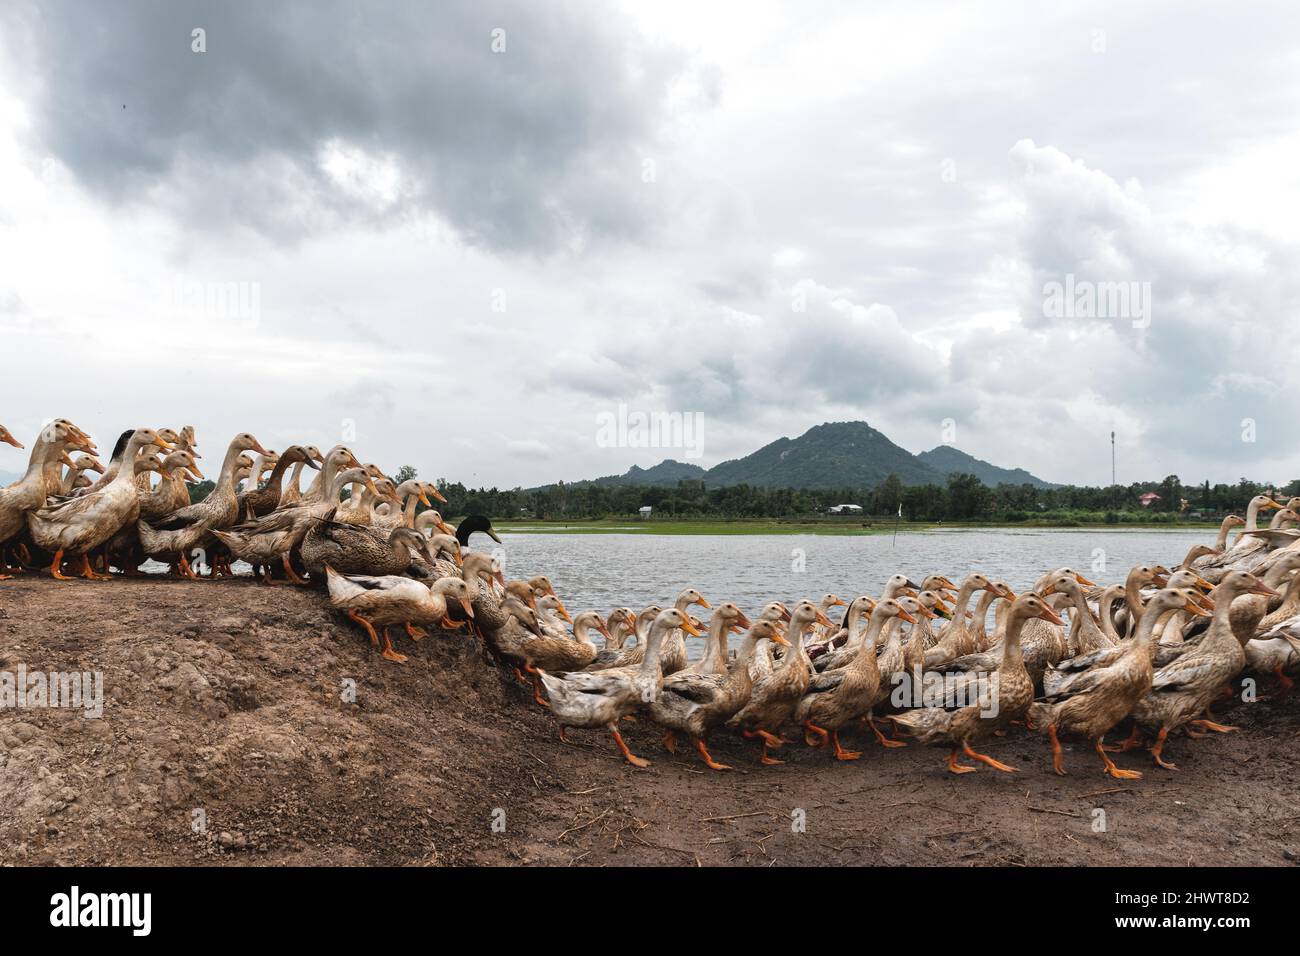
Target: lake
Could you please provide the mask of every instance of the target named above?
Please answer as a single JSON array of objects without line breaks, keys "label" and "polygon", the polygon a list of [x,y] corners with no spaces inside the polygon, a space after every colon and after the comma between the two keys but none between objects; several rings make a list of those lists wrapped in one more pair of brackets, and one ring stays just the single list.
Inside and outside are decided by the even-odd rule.
[{"label": "lake", "polygon": [[[1020,591],[1047,570],[1068,565],[1099,584],[1121,583],[1132,565],[1146,561],[1174,566],[1194,543],[1212,543],[1215,530],[1031,529],[962,529],[902,533],[898,534],[853,536],[793,535],[502,534],[505,570],[508,578],[547,574],[571,613],[595,608],[605,616],[615,606],[626,605],[636,610],[654,602],[666,607],[681,589],[694,586],[712,603],[733,600],[751,617],[770,601],[817,600],[830,591],[848,600],[859,594],[878,594],[889,576],[902,571],[918,582],[927,574],[942,573],[957,583],[975,569]],[[480,533],[470,542],[473,550],[485,549],[493,543]]]}]

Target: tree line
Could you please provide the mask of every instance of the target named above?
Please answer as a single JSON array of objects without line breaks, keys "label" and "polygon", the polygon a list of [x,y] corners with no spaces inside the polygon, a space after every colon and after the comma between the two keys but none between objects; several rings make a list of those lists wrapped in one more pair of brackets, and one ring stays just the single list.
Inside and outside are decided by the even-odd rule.
[{"label": "tree line", "polygon": [[[1061,486],[1044,489],[1029,484],[988,486],[972,474],[954,474],[945,485],[905,485],[893,474],[874,487],[847,487],[827,489],[763,488],[743,484],[708,488],[699,480],[681,480],[673,487],[560,483],[535,489],[466,488],[461,482],[437,481],[448,502],[442,509],[448,515],[483,514],[496,519],[528,517],[550,520],[636,517],[642,506],[651,506],[654,518],[745,519],[805,518],[823,515],[835,504],[861,504],[865,518],[895,516],[901,503],[904,520],[928,522],[947,521],[1023,522],[1049,520],[1098,520],[1113,523],[1213,519],[1231,512],[1242,513],[1253,496],[1268,493],[1284,498],[1300,493],[1300,479],[1281,487],[1242,479],[1236,484],[1184,485],[1176,474],[1159,481],[1107,487]],[[1152,491],[1160,498],[1144,507],[1139,496]]]}]

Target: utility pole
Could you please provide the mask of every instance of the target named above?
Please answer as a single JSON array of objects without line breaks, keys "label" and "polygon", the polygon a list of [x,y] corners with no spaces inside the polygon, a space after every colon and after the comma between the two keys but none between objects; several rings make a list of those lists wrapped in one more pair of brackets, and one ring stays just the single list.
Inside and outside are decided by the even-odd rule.
[{"label": "utility pole", "polygon": [[1115,437],[1115,432],[1112,430],[1110,434],[1112,450],[1112,507],[1114,507],[1114,500],[1116,480],[1116,460]]}]

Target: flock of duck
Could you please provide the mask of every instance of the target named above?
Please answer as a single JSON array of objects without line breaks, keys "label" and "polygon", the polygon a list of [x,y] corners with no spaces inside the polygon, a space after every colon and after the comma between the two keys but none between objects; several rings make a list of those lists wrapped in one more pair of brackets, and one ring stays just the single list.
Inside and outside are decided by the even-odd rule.
[{"label": "flock of duck", "polygon": [[[671,606],[569,614],[547,576],[507,581],[497,556],[468,548],[474,531],[499,540],[486,517],[470,516],[453,531],[432,506],[439,489],[415,478],[397,483],[341,445],[326,452],[295,444],[276,454],[245,432],[231,440],[210,495],[191,505],[187,480],[203,480],[193,428],[124,431],[106,467],[88,433],[60,418],[41,429],[23,478],[0,491],[0,576],[45,570],[56,579],[138,576],[147,559],[162,562],[179,578],[230,577],[241,559],[264,584],[326,585],[330,604],[360,626],[386,660],[406,661],[393,645],[392,628],[420,641],[429,626],[470,634],[556,716],[562,739],[567,728],[608,729],[625,759],[639,767],[650,762],[632,753],[619,730],[623,721],[648,720],[660,727],[669,752],[686,736],[710,769],[726,770],[708,751],[709,734],[724,727],[759,743],[761,764],[777,764],[785,727],[842,761],[862,757],[844,746],[839,734],[858,726],[886,749],[906,746],[895,731],[948,749],[947,768],[958,775],[976,770],[963,756],[1005,773],[1016,769],[974,748],[1017,725],[1047,736],[1056,772],[1064,775],[1062,734],[1091,741],[1107,775],[1140,778],[1110,757],[1146,742],[1157,766],[1175,769],[1162,755],[1170,732],[1230,732],[1210,711],[1242,674],[1274,677],[1289,692],[1300,651],[1300,497],[1284,505],[1263,494],[1250,501],[1245,517],[1225,517],[1214,544],[1194,546],[1172,571],[1160,564],[1134,566],[1123,585],[1099,587],[1071,568],[1052,569],[1021,593],[976,571],[957,584],[942,574],[891,577],[880,595],[769,603],[753,621],[732,601],[713,606],[696,588],[682,591]],[[704,656],[689,660],[685,636],[705,638]],[[1106,745],[1105,735],[1126,723],[1131,730],[1122,744]],[[1258,515],[1274,509],[1269,528],[1258,528]],[[706,623],[691,614],[695,606],[712,612]],[[1,425],[0,441],[23,448]],[[317,472],[306,490],[300,486],[305,469]],[[846,608],[838,624],[827,615],[836,606]]]}]

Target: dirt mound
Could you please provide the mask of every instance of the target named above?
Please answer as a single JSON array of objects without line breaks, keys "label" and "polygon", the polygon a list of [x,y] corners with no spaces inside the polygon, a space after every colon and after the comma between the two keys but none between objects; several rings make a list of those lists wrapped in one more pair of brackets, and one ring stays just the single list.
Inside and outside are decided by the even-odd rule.
[{"label": "dirt mound", "polygon": [[787,745],[783,767],[757,767],[755,747],[721,734],[711,745],[715,757],[737,768],[728,774],[708,771],[689,753],[667,755],[652,724],[629,724],[624,736],[653,766],[639,771],[620,761],[607,734],[575,732],[567,746],[526,690],[487,662],[474,639],[437,630],[418,644],[400,639],[407,666],[382,660],[356,628],[327,608],[318,592],[237,581],[122,580],[102,583],[20,579],[0,584],[0,671],[100,671],[104,681],[103,718],[86,720],[77,709],[0,710],[0,864],[502,864],[526,862],[600,864],[962,864],[1286,864],[1300,858],[1300,783],[1293,770],[1300,753],[1300,703],[1288,698],[1224,708],[1219,715],[1243,729],[1201,740],[1172,739],[1166,753],[1182,770],[1159,771],[1139,752],[1119,756],[1120,765],[1146,770],[1143,781],[1110,781],[1086,745],[1067,745],[1068,778],[1054,776],[1043,740],[1019,730],[988,751],[1022,770],[1013,776],[986,771],[954,779],[943,770],[941,751],[915,746],[887,751],[861,739],[862,760],[837,765],[823,752]]}]

